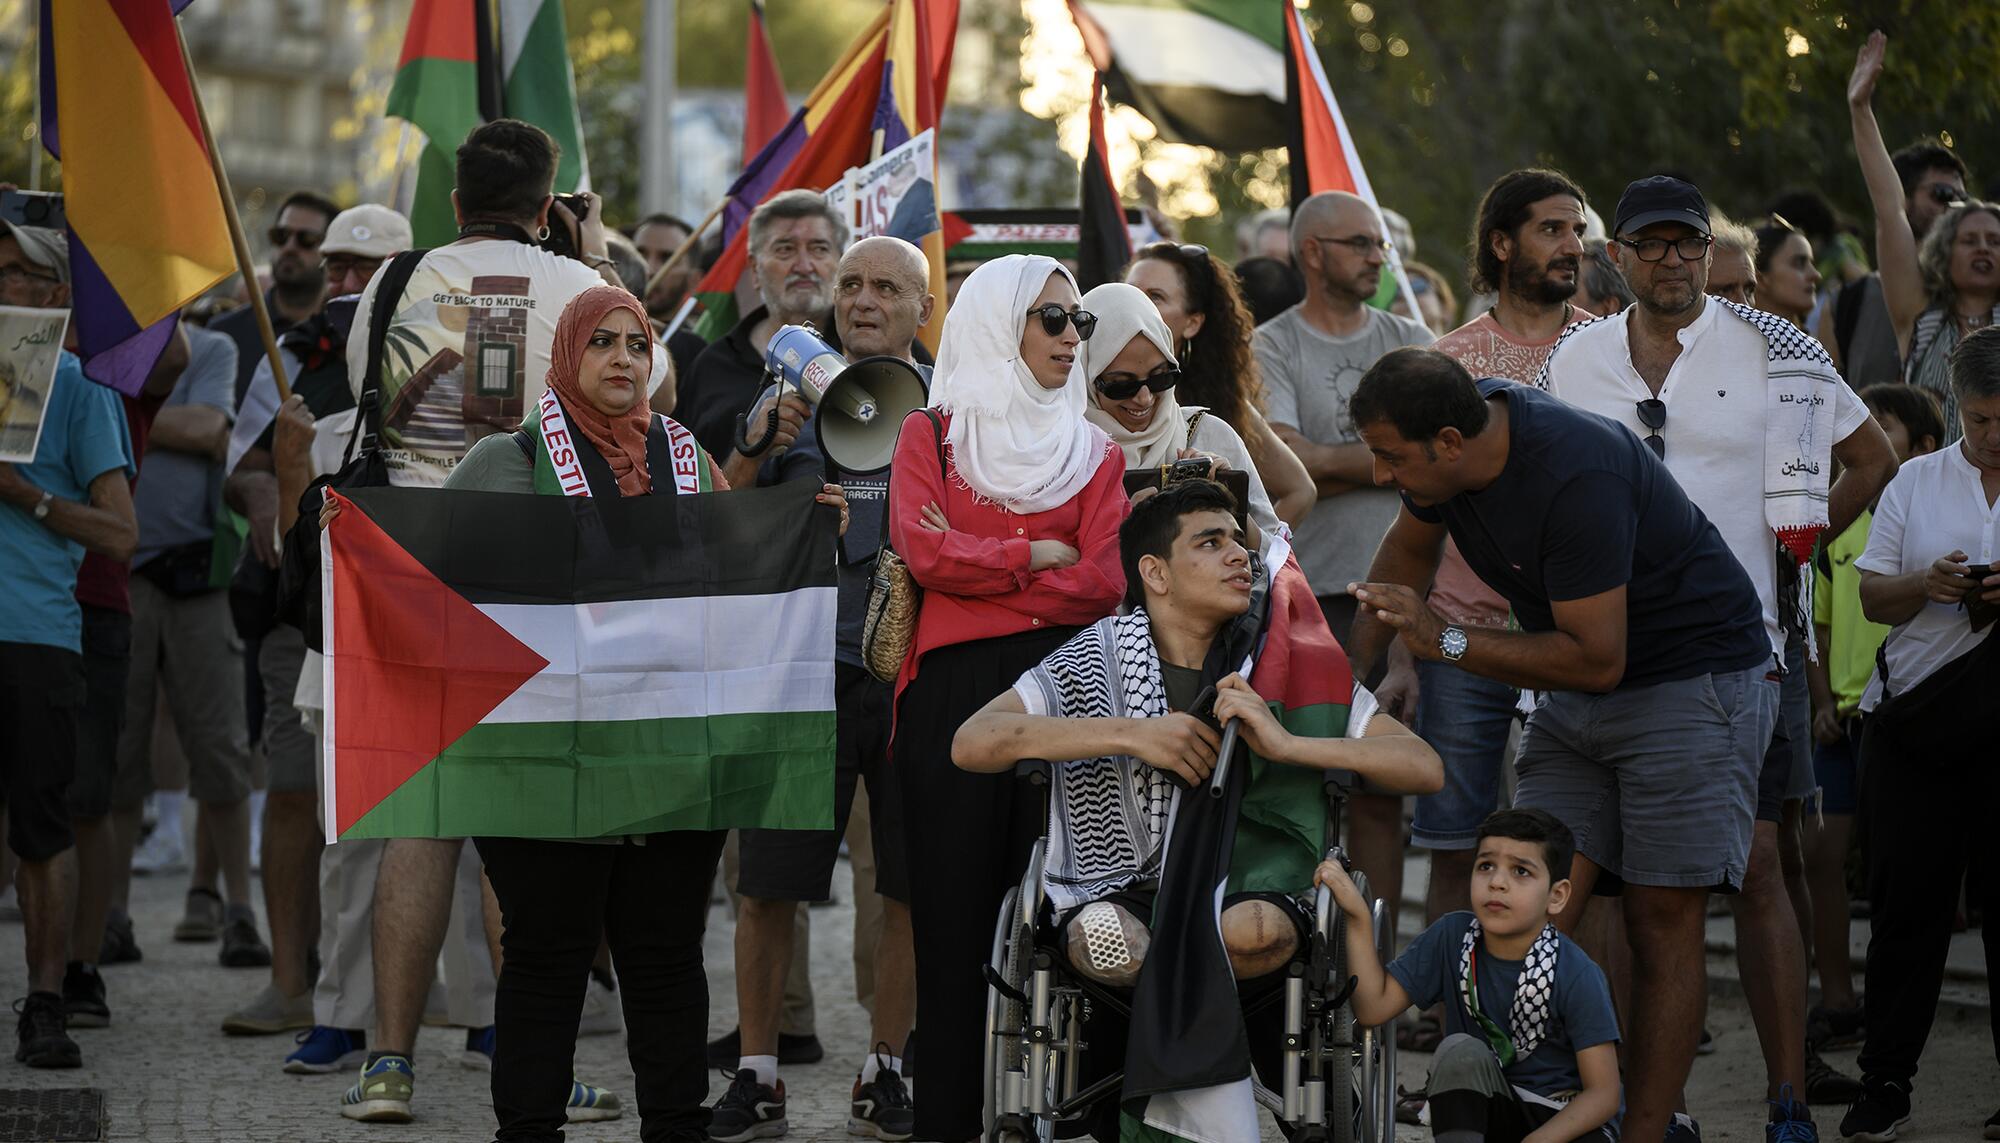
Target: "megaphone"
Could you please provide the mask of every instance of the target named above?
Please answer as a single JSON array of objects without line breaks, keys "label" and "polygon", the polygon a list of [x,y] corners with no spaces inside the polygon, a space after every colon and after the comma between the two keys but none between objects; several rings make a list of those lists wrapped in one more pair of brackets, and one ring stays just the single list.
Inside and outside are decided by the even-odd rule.
[{"label": "megaphone", "polygon": [[[766,351],[766,370],[781,388],[791,387],[818,411],[815,421],[823,454],[840,469],[857,474],[879,472],[890,464],[903,418],[929,400],[921,375],[909,362],[882,354],[850,363],[822,339],[811,325],[785,325],[771,338]],[[766,448],[771,437],[769,430],[756,450],[738,449],[752,456]]]}]

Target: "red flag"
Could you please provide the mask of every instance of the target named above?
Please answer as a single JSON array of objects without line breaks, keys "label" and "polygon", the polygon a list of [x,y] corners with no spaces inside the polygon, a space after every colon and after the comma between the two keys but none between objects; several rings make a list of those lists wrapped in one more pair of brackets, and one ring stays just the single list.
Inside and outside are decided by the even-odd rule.
[{"label": "red flag", "polygon": [[1120,278],[1133,253],[1118,187],[1111,174],[1103,120],[1102,75],[1094,78],[1089,116],[1089,144],[1080,172],[1081,185],[1078,245],[1078,285],[1085,290]]},{"label": "red flag", "polygon": [[747,35],[745,89],[745,119],[742,159],[746,165],[769,141],[785,128],[790,117],[783,83],[767,34],[762,0],[751,0]]}]

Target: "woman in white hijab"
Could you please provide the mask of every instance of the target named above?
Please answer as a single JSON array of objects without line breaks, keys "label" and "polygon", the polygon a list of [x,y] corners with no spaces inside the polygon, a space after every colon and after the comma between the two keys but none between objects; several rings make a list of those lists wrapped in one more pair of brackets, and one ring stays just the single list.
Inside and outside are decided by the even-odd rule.
[{"label": "woman in white hijab", "polygon": [[1081,306],[1098,318],[1094,336],[1080,346],[1077,369],[1090,391],[1087,420],[1104,430],[1122,450],[1127,468],[1151,468],[1190,457],[1206,457],[1217,463],[1217,471],[1234,470],[1248,474],[1248,518],[1261,535],[1278,535],[1280,523],[1244,442],[1225,421],[1199,406],[1180,406],[1175,395],[1179,372],[1173,351],[1174,339],[1152,300],[1138,288],[1124,283],[1105,283],[1084,294]]},{"label": "woman in white hijab", "polygon": [[930,392],[933,406],[905,419],[892,464],[887,512],[892,545],[924,590],[914,640],[897,682],[892,753],[905,840],[919,1010],[925,1033],[925,1071],[915,1136],[961,1143],[982,1134],[985,987],[980,974],[1001,898],[1023,869],[1034,808],[1009,775],[968,773],[952,765],[951,744],[960,724],[1087,625],[1113,612],[1125,591],[1116,535],[1128,508],[1121,451],[1086,416],[1086,389],[1074,362],[1097,326],[1064,267],[1050,258],[1016,255],[984,263],[965,280],[948,314]]}]

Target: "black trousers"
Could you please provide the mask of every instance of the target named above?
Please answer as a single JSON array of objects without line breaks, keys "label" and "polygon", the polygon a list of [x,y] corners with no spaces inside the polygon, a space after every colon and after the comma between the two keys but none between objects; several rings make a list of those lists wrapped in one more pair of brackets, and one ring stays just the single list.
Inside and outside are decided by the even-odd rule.
[{"label": "black trousers", "polygon": [[723,832],[680,831],[649,835],[642,846],[485,837],[475,840],[504,917],[503,964],[497,985],[492,1093],[499,1143],[561,1143],[573,1075],[574,1050],[589,970],[602,935],[608,942],[617,970],[643,1143],[704,1140],[708,1123],[705,1051],[708,997],[701,945],[709,892],[725,837]]},{"label": "black trousers", "polygon": [[[1960,888],[1970,865],[1972,902],[1985,910],[1984,951],[1989,972],[2000,967],[2000,866],[1989,833],[1995,805],[2000,805],[2000,768],[1993,765],[1990,734],[1969,728],[1958,757],[1917,757],[1880,718],[1868,719],[1862,736],[1862,805],[1868,819],[1869,892],[1872,908],[1865,980],[1866,1040],[1858,1060],[1864,1079],[1909,1082],[1915,1075],[1936,1011]],[[2000,1060],[2000,1008],[1992,1012],[1995,1057]]]},{"label": "black trousers", "polygon": [[1028,850],[1039,826],[1029,809],[1034,803],[1011,774],[977,774],[959,770],[950,759],[951,741],[961,723],[1061,645],[1075,629],[1041,630],[950,646],[930,652],[898,701],[892,761],[901,783],[915,957],[918,1018],[922,1029],[923,1073],[916,1092],[916,1138],[959,1142],[981,1134],[984,1084],[984,1024],[987,987],[983,975],[1001,899],[1024,872]]}]

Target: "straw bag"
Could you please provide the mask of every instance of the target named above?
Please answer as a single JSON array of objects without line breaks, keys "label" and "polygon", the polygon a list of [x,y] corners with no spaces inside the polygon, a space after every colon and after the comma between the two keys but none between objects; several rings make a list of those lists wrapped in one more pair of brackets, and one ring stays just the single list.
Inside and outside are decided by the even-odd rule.
[{"label": "straw bag", "polygon": [[[887,535],[893,505],[885,503],[882,521],[883,537],[869,589],[861,641],[861,657],[870,674],[884,683],[895,681],[913,642],[923,592],[904,561],[890,546]],[[942,424],[937,412],[927,408],[922,411],[931,422],[937,442],[937,453],[941,476],[948,480],[942,437]]]}]

